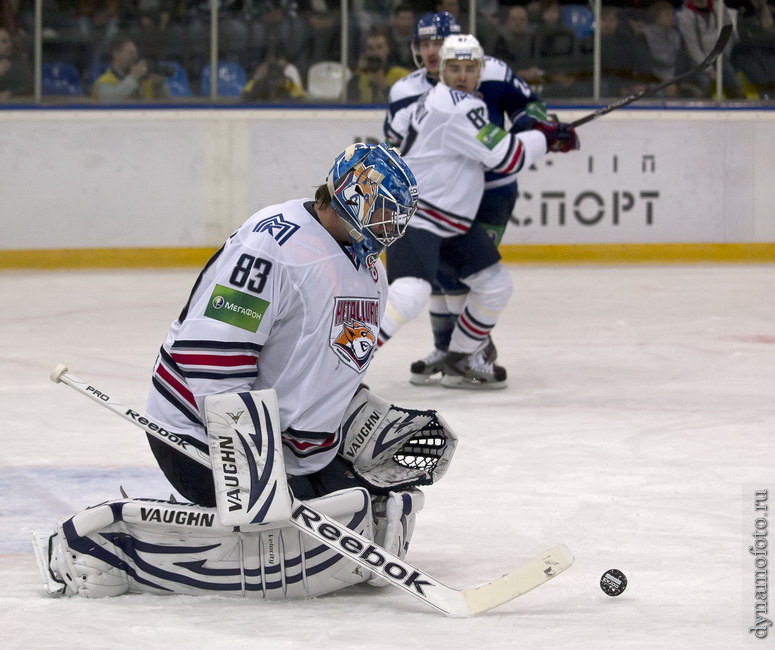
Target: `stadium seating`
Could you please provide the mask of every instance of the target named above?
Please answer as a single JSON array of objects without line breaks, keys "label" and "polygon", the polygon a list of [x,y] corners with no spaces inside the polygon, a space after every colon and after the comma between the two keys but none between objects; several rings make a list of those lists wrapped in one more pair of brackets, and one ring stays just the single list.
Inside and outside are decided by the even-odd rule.
[{"label": "stadium seating", "polygon": [[95,82],[110,66],[110,64],[106,62],[92,64],[88,69],[85,81],[85,89],[86,93],[90,93]]},{"label": "stadium seating", "polygon": [[184,67],[177,63],[170,61],[160,61],[159,66],[165,73],[165,82],[168,89],[173,97],[191,97],[193,94],[189,82],[187,73]]},{"label": "stadium seating", "polygon": [[79,71],[75,66],[69,63],[61,62],[44,62],[42,65],[42,76],[41,91],[43,95],[70,96],[79,96],[83,95]]},{"label": "stadium seating", "polygon": [[[242,66],[236,63],[222,61],[218,63],[217,82],[217,93],[219,97],[234,97],[239,96],[247,82],[245,70]],[[200,88],[202,96],[209,96],[211,91],[211,68],[210,64],[206,64],[202,70],[200,82]]]},{"label": "stadium seating", "polygon": [[326,100],[337,99],[342,95],[342,88],[350,79],[352,74],[348,68],[342,66],[340,62],[330,61],[320,61],[311,65],[308,71],[307,93],[307,97],[311,99],[324,99]]}]

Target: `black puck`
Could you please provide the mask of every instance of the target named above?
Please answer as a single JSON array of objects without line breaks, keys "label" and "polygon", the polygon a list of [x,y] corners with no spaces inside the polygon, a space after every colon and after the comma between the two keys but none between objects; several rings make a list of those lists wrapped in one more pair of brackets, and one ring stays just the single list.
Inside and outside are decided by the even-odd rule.
[{"label": "black puck", "polygon": [[604,573],[600,580],[600,587],[608,596],[615,597],[624,592],[627,586],[627,578],[619,569],[610,569]]}]

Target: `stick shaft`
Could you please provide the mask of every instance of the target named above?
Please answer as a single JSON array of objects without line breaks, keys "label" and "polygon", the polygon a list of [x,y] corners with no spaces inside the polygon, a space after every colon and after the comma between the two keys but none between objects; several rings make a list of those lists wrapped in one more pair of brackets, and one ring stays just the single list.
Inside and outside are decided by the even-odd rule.
[{"label": "stick shaft", "polygon": [[212,464],[208,454],[192,445],[183,434],[175,433],[157,424],[140,412],[115,400],[103,391],[65,371],[60,371],[53,380],[64,384],[95,401],[109,410],[142,429],[148,434],[165,443],[197,462],[206,467],[211,468]]},{"label": "stick shaft", "polygon": [[578,127],[615,110],[630,104],[644,97],[650,96],[675,83],[700,72],[712,64],[723,51],[731,37],[733,27],[730,23],[722,27],[717,40],[712,49],[703,61],[691,69],[669,80],[652,87],[618,100],[571,123],[572,128]]}]

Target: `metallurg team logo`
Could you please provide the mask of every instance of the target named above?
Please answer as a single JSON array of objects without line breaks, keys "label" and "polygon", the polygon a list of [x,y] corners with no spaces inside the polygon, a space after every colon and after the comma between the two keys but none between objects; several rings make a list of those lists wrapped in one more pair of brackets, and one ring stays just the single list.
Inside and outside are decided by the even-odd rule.
[{"label": "metallurg team logo", "polygon": [[352,298],[336,298],[330,338],[330,345],[338,357],[357,372],[363,372],[368,365],[376,345],[378,331],[379,303],[378,299]]}]

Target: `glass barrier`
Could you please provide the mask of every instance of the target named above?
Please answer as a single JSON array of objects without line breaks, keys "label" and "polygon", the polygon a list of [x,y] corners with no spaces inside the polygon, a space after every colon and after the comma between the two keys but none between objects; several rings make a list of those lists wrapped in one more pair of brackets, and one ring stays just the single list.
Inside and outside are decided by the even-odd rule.
[{"label": "glass barrier", "polygon": [[[544,99],[553,103],[596,102],[626,96],[690,70],[711,47],[717,34],[718,2],[694,0],[689,8],[683,0],[560,2],[556,0],[444,0],[438,3],[373,0],[166,0],[1,0],[0,5],[0,102],[55,104],[166,102],[188,105],[217,103],[268,104],[344,104],[385,105],[390,85],[415,68],[411,47],[414,25],[421,14],[438,6],[452,12],[465,31],[475,32],[487,54],[503,59]],[[723,21],[736,20],[736,35],[717,65],[659,91],[657,99],[730,101],[770,99],[775,87],[775,29],[773,25],[773,0],[727,0],[719,15]]]}]

